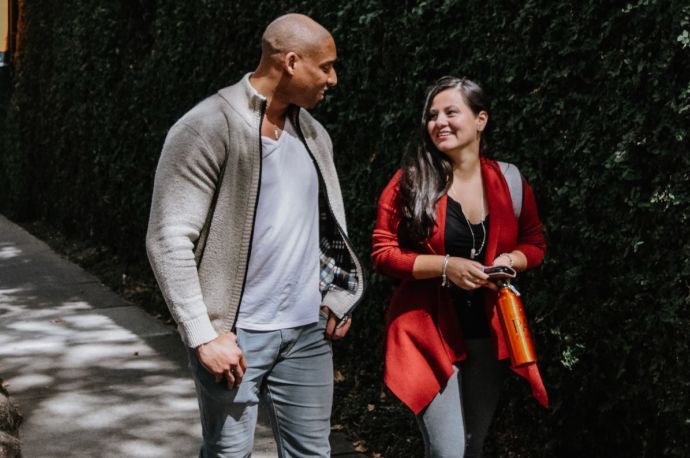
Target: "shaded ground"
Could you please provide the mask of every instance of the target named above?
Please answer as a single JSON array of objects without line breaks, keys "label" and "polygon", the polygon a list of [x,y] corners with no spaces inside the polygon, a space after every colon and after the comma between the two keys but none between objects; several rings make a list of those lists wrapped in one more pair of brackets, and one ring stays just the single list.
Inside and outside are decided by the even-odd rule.
[{"label": "shaded ground", "polygon": [[[135,457],[170,457],[195,456],[198,452],[200,433],[197,404],[193,384],[186,368],[183,348],[174,328],[162,323],[139,308],[124,301],[85,271],[58,256],[46,245],[0,216],[0,362],[0,371],[14,400],[24,414],[24,423],[19,431],[25,457],[90,456]],[[257,456],[274,456],[270,427],[260,427]]]},{"label": "shaded ground", "polygon": [[[336,368],[334,409],[332,423],[334,434],[332,438],[334,455],[353,448],[358,452],[374,457],[400,457],[412,458],[423,455],[423,449],[412,417],[395,399],[381,398],[381,375],[354,371],[350,368],[356,365],[356,359],[350,355],[339,354],[339,343],[335,343],[336,357],[334,363]],[[149,269],[141,267],[143,261],[134,256],[129,260],[113,255],[107,247],[70,238],[39,221],[23,224],[24,228],[42,240],[55,250],[93,274],[120,296],[148,311],[161,321],[172,325],[172,321],[158,289],[154,278]]]},{"label": "shaded ground", "polygon": [[[393,458],[398,457],[413,458],[423,456],[423,446],[413,416],[391,395],[384,394],[380,374],[371,374],[357,369],[358,356],[344,353],[342,346],[345,342],[335,344],[335,360],[336,376],[334,408],[332,420],[333,431],[339,433],[332,438],[334,452],[348,447],[369,456]],[[44,241],[54,249],[96,276],[121,297],[144,308],[163,322],[172,324],[167,308],[159,292],[155,281],[149,269],[141,267],[142,261],[135,256],[131,259],[123,259],[112,254],[108,248],[96,244],[72,239],[41,222],[22,224],[25,229]]]},{"label": "shaded ground", "polygon": [[[423,446],[413,416],[393,397],[382,392],[381,376],[356,369],[358,357],[343,352],[342,342],[335,345],[335,357],[336,377],[334,410],[332,420],[334,435],[332,440],[335,452],[354,449],[371,457],[400,457],[411,458],[423,456]],[[114,255],[105,247],[69,238],[40,222],[34,222],[23,226],[31,233],[43,240],[55,250],[96,276],[120,296],[142,307],[165,323],[172,324],[167,308],[161,297],[154,279],[149,269],[142,269],[140,259],[123,259]]]},{"label": "shaded ground", "polygon": [[[13,399],[19,404],[25,419],[20,432],[24,457],[86,456],[141,457],[180,457],[197,455],[200,437],[197,403],[192,380],[188,372],[185,350],[173,326],[152,316],[108,289],[96,278],[53,252],[50,247],[0,215],[0,374],[6,379]],[[112,283],[115,276],[121,279],[113,286],[139,302],[156,295],[156,290],[141,280],[132,281],[117,258],[109,257],[105,249],[68,244],[63,237],[51,237],[52,244],[60,246],[74,259],[85,261]],[[276,457],[274,441],[265,415],[260,414],[253,457]],[[341,432],[335,432],[331,437],[334,457],[355,457],[353,446]],[[46,235],[46,227],[40,227],[39,234]]]}]

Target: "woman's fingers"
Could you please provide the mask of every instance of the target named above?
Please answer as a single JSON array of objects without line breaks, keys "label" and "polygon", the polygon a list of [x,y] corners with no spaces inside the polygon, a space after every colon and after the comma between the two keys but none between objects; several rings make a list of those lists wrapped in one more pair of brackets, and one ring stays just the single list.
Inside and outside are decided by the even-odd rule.
[{"label": "woman's fingers", "polygon": [[484,271],[483,267],[482,265],[477,263],[478,264],[474,265],[470,268],[470,272],[472,276],[481,281],[486,281],[489,277]]},{"label": "woman's fingers", "polygon": [[484,271],[484,266],[478,262],[464,258],[456,257],[451,257],[447,267],[447,272],[450,279],[454,283],[459,287],[466,290],[472,290],[484,287],[494,289],[492,283],[488,281],[489,277]]}]

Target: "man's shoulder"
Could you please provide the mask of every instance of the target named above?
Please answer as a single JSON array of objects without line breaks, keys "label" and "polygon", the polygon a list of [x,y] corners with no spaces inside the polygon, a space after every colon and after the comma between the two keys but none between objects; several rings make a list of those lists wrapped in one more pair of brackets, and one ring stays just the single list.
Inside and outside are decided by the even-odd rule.
[{"label": "man's shoulder", "polygon": [[327,139],[330,143],[330,137],[325,127],[310,113],[305,109],[299,109],[299,120],[300,126],[305,137],[310,137]]},{"label": "man's shoulder", "polygon": [[215,128],[227,126],[227,110],[228,112],[227,102],[216,93],[204,99],[188,111],[173,125],[173,129],[184,126],[202,132]]},{"label": "man's shoulder", "polygon": [[179,119],[176,124],[183,125],[201,132],[212,131],[219,129],[226,130],[230,128],[236,128],[235,121],[246,124],[251,124],[252,116],[251,104],[246,89],[245,78],[230,86],[225,87],[210,95],[196,105]]}]

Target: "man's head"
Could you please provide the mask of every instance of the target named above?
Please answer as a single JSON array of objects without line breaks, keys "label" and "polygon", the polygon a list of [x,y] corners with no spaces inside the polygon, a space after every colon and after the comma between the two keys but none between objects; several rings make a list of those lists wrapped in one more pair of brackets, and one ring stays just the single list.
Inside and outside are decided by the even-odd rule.
[{"label": "man's head", "polygon": [[334,65],[337,55],[335,43],[330,33],[322,26],[307,16],[299,14],[288,14],[278,18],[268,25],[262,37],[262,52],[261,61],[257,72],[266,71],[278,76],[275,94],[286,102],[307,108],[314,108],[324,97],[325,91],[338,83]]}]

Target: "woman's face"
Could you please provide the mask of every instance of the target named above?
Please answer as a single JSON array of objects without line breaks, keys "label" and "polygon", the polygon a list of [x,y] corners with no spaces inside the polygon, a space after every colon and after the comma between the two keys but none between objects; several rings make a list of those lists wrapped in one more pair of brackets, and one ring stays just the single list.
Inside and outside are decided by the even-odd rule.
[{"label": "woman's face", "polygon": [[476,115],[466,103],[459,90],[451,88],[437,94],[432,101],[429,111],[427,125],[427,131],[431,140],[438,150],[446,154],[456,153],[471,147],[472,151],[479,152],[480,136],[486,125],[488,118],[487,112],[483,111]]}]

